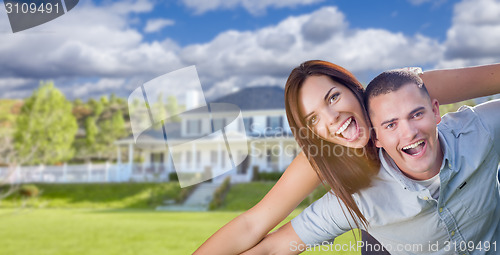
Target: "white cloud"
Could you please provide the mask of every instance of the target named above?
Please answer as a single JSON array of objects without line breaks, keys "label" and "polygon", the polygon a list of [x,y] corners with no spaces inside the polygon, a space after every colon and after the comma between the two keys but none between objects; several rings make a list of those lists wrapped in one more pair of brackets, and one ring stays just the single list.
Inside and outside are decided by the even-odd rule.
[{"label": "white cloud", "polygon": [[[466,0],[456,6],[452,26],[444,43],[432,38],[417,34],[410,36],[381,29],[362,29],[350,27],[345,15],[335,7],[325,7],[306,15],[288,17],[277,24],[251,31],[241,31],[231,30],[222,32],[210,41],[181,47],[171,40],[145,42],[142,33],[131,25],[131,13],[151,11],[150,2],[141,0],[127,3],[137,9],[122,4],[116,9],[99,6],[87,2],[63,16],[42,26],[15,34],[10,33],[10,27],[0,22],[0,31],[9,31],[0,34],[0,85],[2,97],[29,96],[31,87],[37,87],[39,79],[51,79],[70,97],[80,97],[117,92],[131,91],[143,83],[159,75],[190,65],[196,65],[203,85],[207,92],[207,97],[213,97],[227,93],[229,88],[264,85],[283,85],[291,69],[307,59],[324,59],[345,67],[356,74],[376,73],[385,70],[405,66],[455,67],[483,62],[498,62],[500,51],[495,42],[500,41],[500,9],[498,1],[488,0],[471,1]],[[6,17],[0,11],[0,21]],[[231,1],[227,2],[242,4],[242,1]],[[214,1],[215,6],[224,4]]]},{"label": "white cloud", "polygon": [[431,2],[434,0],[408,0],[411,4],[416,5],[420,5],[424,3]]},{"label": "white cloud", "polygon": [[500,42],[500,1],[496,0],[465,0],[455,6],[453,20],[451,28],[447,32],[447,38],[445,43],[446,49],[446,59],[439,66],[449,66],[455,63],[462,63],[465,65],[471,65],[485,63],[497,62],[500,57],[500,48],[497,43]]},{"label": "white cloud", "polygon": [[439,61],[442,57],[444,50],[438,41],[421,35],[416,35],[411,37],[381,29],[356,29],[350,28],[342,13],[333,7],[324,7],[310,14],[288,18],[276,25],[253,31],[225,31],[208,43],[191,45],[182,49],[180,57],[186,64],[196,64],[204,85],[211,84],[215,85],[211,91],[214,95],[226,93],[228,84],[240,87],[267,81],[262,77],[268,77],[268,81],[283,81],[295,66],[306,60],[315,59],[322,59],[330,61],[345,67],[353,72],[378,71],[405,66],[418,66],[427,65]]},{"label": "white cloud", "polygon": [[138,31],[130,27],[128,17],[131,12],[145,12],[152,9],[152,4],[144,0],[139,0],[135,2],[116,3],[109,6],[96,6],[90,2],[84,2],[65,15],[43,25],[17,33],[0,33],[0,39],[1,43],[0,48],[0,76],[11,76],[43,79],[48,78],[52,79],[67,78],[82,76],[115,77],[130,77],[135,75],[152,74],[159,74],[182,67],[177,56],[178,47],[173,41],[157,42],[144,42],[142,34]]},{"label": "white cloud", "polygon": [[34,81],[32,80],[21,78],[3,78],[5,79],[0,79],[0,90],[5,91],[18,88],[25,86],[28,86]]},{"label": "white cloud", "polygon": [[90,95],[95,95],[106,94],[110,91],[116,91],[124,86],[127,80],[123,79],[113,79],[103,78],[105,79],[100,79],[96,82],[87,82],[80,84],[76,84],[68,88],[63,88],[62,90],[66,96],[74,98],[83,98]]},{"label": "white cloud", "polygon": [[107,9],[119,14],[138,13],[143,13],[151,11],[154,7],[154,5],[151,1],[147,0],[125,0],[127,1],[122,1],[116,2],[111,4]]},{"label": "white cloud", "polygon": [[443,4],[449,0],[408,0],[411,4],[417,6],[428,3],[432,3],[433,8],[434,7],[438,7]]},{"label": "white cloud", "polygon": [[148,20],[146,25],[144,29],[144,32],[148,33],[152,33],[157,32],[161,30],[165,27],[174,25],[175,23],[175,21],[168,19],[150,19],[152,20]]},{"label": "white cloud", "polygon": [[271,7],[278,8],[290,7],[294,7],[302,5],[308,5],[321,2],[324,0],[213,0],[209,1],[205,0],[182,0],[183,3],[189,8],[193,9],[195,13],[200,14],[210,11],[221,9],[232,9],[240,6],[244,8],[252,14],[256,15],[264,13],[266,9]]}]

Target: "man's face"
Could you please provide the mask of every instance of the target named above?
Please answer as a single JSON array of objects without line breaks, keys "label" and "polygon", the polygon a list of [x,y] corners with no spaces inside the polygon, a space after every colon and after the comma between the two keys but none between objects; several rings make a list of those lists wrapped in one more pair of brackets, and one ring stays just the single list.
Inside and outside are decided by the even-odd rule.
[{"label": "man's face", "polygon": [[377,147],[383,147],[388,154],[395,162],[403,173],[413,179],[420,180],[426,180],[436,175],[439,171],[443,156],[438,139],[437,126],[441,119],[439,112],[439,103],[435,99],[431,101],[421,90],[416,84],[410,83],[405,85],[398,90],[386,94],[375,96],[369,100],[371,120],[376,133],[376,139],[375,143]]}]

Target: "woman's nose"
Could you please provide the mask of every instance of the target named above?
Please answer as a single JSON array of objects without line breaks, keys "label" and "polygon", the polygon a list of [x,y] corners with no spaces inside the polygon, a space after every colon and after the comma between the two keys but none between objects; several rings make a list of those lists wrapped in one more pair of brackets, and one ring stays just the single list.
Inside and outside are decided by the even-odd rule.
[{"label": "woman's nose", "polygon": [[325,117],[323,118],[327,121],[327,125],[330,126],[336,126],[334,125],[338,122],[339,116],[339,112],[332,109],[328,107],[327,107],[325,111],[324,112]]}]

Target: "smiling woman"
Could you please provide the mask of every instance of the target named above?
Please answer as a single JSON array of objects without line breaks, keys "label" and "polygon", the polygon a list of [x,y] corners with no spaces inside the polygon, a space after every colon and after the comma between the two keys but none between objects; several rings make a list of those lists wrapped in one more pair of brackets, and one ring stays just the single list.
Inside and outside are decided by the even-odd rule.
[{"label": "smiling woman", "polygon": [[368,125],[369,121],[364,109],[363,94],[363,88],[359,81],[347,70],[337,65],[324,61],[314,60],[305,62],[291,72],[285,88],[286,110],[289,123],[296,140],[319,177],[327,183],[329,187],[347,207],[347,213],[352,217],[360,220],[354,222],[359,228],[359,223],[365,224],[365,219],[352,198],[352,194],[370,185],[371,177],[377,173],[379,165],[375,147],[369,139]]},{"label": "smiling woman", "polygon": [[[368,132],[368,125],[362,109],[355,94],[347,87],[325,75],[316,75],[306,78],[304,85],[299,92],[299,107],[300,113],[304,116],[304,121],[309,129],[322,138],[327,141],[341,145],[356,148],[361,148],[367,143],[369,138]],[[318,95],[325,95],[323,101],[318,101]]]}]

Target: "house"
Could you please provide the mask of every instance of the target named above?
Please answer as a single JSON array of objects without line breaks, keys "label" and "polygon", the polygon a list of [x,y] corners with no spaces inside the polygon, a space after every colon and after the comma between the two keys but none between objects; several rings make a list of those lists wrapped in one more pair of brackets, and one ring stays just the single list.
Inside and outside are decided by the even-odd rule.
[{"label": "house", "polygon": [[[124,176],[134,179],[146,177],[152,180],[168,180],[169,175],[181,167],[185,173],[200,175],[208,171],[215,176],[223,169],[233,169],[211,180],[217,182],[221,181],[227,176],[231,176],[232,182],[246,182],[251,180],[254,171],[275,172],[283,172],[299,152],[299,148],[292,134],[286,118],[284,100],[284,90],[279,87],[262,86],[245,88],[209,102],[212,106],[228,104],[239,106],[241,121],[233,121],[235,116],[220,114],[212,109],[212,116],[207,116],[206,110],[200,108],[183,113],[179,122],[170,122],[157,129],[151,128],[144,132],[136,143],[133,136],[116,141],[120,172],[124,172]],[[214,128],[218,130],[223,128],[225,141],[214,139],[198,139],[210,135]],[[122,148],[128,148],[128,163],[121,162]],[[226,153],[227,140],[232,140],[231,153]],[[142,162],[138,163],[133,161],[135,157],[134,153],[139,153]]]}]

